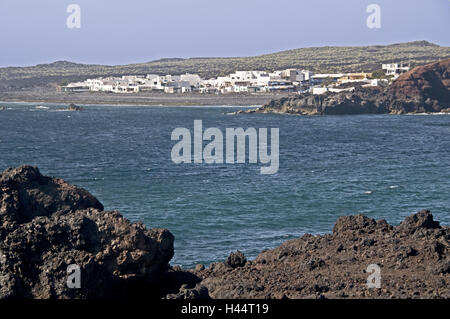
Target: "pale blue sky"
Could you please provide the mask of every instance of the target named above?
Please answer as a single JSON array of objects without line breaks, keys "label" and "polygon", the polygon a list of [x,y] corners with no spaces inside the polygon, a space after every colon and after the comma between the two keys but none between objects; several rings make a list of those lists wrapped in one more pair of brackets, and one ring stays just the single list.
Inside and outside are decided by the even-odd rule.
[{"label": "pale blue sky", "polygon": [[[450,46],[450,0],[444,0],[316,0],[312,1],[286,0],[169,0],[160,1],[148,0],[103,0],[0,0],[0,66],[32,65],[62,60],[84,63],[115,64],[140,63],[164,57],[249,56],[302,47],[332,45],[354,45],[385,44],[418,40],[426,40],[442,45]],[[66,8],[71,2],[81,6],[81,29],[69,29],[66,25]],[[366,8],[371,2],[381,6],[381,29],[369,29],[366,25]]]}]

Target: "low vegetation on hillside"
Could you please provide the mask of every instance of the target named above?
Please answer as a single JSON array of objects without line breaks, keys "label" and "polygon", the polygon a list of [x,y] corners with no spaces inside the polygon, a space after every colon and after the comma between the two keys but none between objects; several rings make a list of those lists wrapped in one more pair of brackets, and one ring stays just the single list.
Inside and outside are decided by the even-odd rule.
[{"label": "low vegetation on hillside", "polygon": [[162,75],[169,74],[197,73],[204,78],[209,78],[228,74],[238,70],[265,70],[270,71],[288,68],[301,68],[308,69],[314,72],[343,72],[372,71],[379,70],[381,63],[400,62],[407,62],[414,66],[450,57],[450,47],[439,46],[425,41],[416,41],[405,43],[387,45],[331,47],[333,46],[303,48],[250,57],[222,58],[215,58],[163,59],[144,63],[113,66],[80,64],[64,61],[60,61],[49,64],[41,64],[30,67],[14,67],[0,68],[0,90],[10,90],[40,86],[54,85],[74,81],[83,80],[90,77],[109,76],[116,76],[128,74],[143,74],[153,73]]}]

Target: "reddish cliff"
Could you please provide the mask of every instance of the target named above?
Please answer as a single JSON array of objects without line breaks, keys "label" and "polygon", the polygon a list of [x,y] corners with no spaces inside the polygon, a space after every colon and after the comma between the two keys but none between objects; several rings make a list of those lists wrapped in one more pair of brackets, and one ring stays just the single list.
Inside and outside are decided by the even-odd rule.
[{"label": "reddish cliff", "polygon": [[448,59],[417,67],[410,71],[402,75],[396,80],[392,84],[388,89],[387,94],[388,99],[393,109],[406,112],[415,112],[419,111],[430,112],[437,112],[450,107],[450,59]]}]

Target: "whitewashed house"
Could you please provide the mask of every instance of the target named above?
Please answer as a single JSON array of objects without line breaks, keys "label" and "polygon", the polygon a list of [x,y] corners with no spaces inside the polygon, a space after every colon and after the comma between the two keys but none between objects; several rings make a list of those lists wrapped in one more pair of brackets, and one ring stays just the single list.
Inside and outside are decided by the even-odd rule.
[{"label": "whitewashed house", "polygon": [[198,74],[193,74],[185,73],[187,74],[180,75],[180,81],[185,82],[189,82],[190,86],[194,87],[198,87],[204,82]]},{"label": "whitewashed house", "polygon": [[395,77],[393,78],[395,79],[400,76],[400,75],[409,71],[410,69],[410,67],[409,63],[408,65],[401,63],[392,63],[390,64],[382,64],[382,69],[386,71],[386,75],[391,76]]}]

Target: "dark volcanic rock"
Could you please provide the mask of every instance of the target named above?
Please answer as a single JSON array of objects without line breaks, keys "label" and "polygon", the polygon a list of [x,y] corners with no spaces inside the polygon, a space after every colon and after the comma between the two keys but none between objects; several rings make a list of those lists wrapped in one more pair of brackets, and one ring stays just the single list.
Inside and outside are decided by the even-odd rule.
[{"label": "dark volcanic rock", "polygon": [[[226,267],[210,267],[195,273],[204,280],[199,283],[207,288],[212,298],[450,298],[450,259],[448,255],[449,250],[450,228],[436,223],[428,210],[407,217],[398,227],[391,226],[384,220],[375,220],[362,215],[339,217],[333,229],[333,233],[319,236],[305,235],[297,239],[287,241],[277,248],[260,253],[255,260],[247,262],[244,266],[230,270]],[[369,274],[367,269],[370,264],[377,264],[381,270],[381,288],[370,288],[366,285]]]},{"label": "dark volcanic rock", "polygon": [[390,110],[404,113],[417,112],[439,112],[450,106],[450,59],[445,60],[417,67],[410,71],[402,75],[392,83],[387,92],[387,99],[390,104]]},{"label": "dark volcanic rock", "polygon": [[84,109],[83,107],[75,105],[76,104],[71,103],[68,108],[69,111],[83,111]]},{"label": "dark volcanic rock", "polygon": [[193,288],[189,288],[189,286],[185,284],[183,285],[182,285],[178,292],[173,294],[169,294],[164,298],[169,299],[210,299],[208,292],[208,289],[204,286],[198,284]]},{"label": "dark volcanic rock", "polygon": [[[195,269],[185,270],[168,264],[173,255],[173,236],[166,229],[147,229],[140,223],[132,224],[116,211],[103,211],[103,207],[89,192],[58,179],[42,176],[36,167],[24,166],[6,170],[0,177],[0,298],[148,298],[152,297],[174,299],[225,298],[450,298],[450,261],[449,252],[450,228],[439,224],[427,210],[407,217],[398,227],[391,226],[384,220],[375,220],[362,215],[339,217],[331,233],[317,236],[307,234],[299,238],[287,241],[278,247],[261,253],[253,260],[249,260],[239,251],[230,254],[226,261],[213,263],[207,268],[200,265]],[[379,265],[381,272],[381,288],[368,288],[366,284],[371,264]],[[68,288],[68,268],[77,265],[81,272],[81,288]]]},{"label": "dark volcanic rock", "polygon": [[[160,297],[162,293],[158,287],[160,276],[168,269],[168,263],[173,255],[173,236],[166,229],[147,229],[141,224],[132,224],[115,211],[103,211],[103,207],[98,200],[83,189],[70,185],[59,179],[42,176],[37,168],[29,166],[5,170],[0,179],[0,298],[82,298],[129,297],[144,292],[146,297]],[[68,265],[76,265],[80,268],[81,278],[81,289],[67,287]]]},{"label": "dark volcanic rock", "polygon": [[353,232],[370,232],[376,229],[377,224],[375,220],[369,218],[363,215],[359,214],[359,215],[339,217],[334,226],[333,231],[333,235],[341,235],[339,234],[347,235]]},{"label": "dark volcanic rock", "polygon": [[357,114],[380,114],[389,113],[394,114],[436,112],[450,112],[450,59],[448,59],[417,67],[402,75],[386,88],[372,87],[357,87],[351,92],[332,93],[328,92],[320,95],[305,94],[273,100],[267,104],[259,108],[235,113],[283,113],[303,115],[334,115]]},{"label": "dark volcanic rock", "polygon": [[233,268],[242,267],[244,266],[247,260],[246,259],[243,253],[239,251],[238,251],[231,253],[228,257],[226,263],[229,266]]},{"label": "dark volcanic rock", "polygon": [[431,229],[440,228],[439,222],[433,220],[433,217],[430,211],[424,210],[416,214],[406,217],[404,221],[400,225],[397,229],[410,232],[414,232],[420,228]]},{"label": "dark volcanic rock", "polygon": [[94,208],[99,210],[103,210],[103,206],[97,199],[84,189],[76,187],[65,182],[61,179],[46,177],[41,175],[38,168],[29,166],[23,166],[16,168],[12,168],[6,169],[0,177],[0,183],[2,190],[0,197],[0,214],[2,221],[6,221],[22,223],[30,221],[38,216],[49,216],[57,212],[60,214],[88,208]]}]

